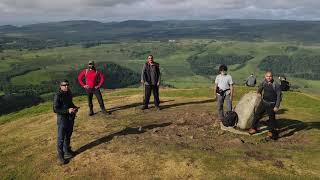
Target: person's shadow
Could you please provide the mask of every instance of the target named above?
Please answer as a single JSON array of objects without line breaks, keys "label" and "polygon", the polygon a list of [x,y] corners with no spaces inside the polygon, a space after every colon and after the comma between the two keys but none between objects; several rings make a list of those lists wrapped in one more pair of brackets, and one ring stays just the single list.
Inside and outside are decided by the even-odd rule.
[{"label": "person's shadow", "polygon": [[165,127],[170,125],[173,123],[169,122],[166,122],[168,123],[154,124],[148,125],[140,127],[133,128],[131,127],[127,127],[124,129],[118,132],[113,133],[100,138],[89,143],[84,145],[77,150],[75,151],[77,155],[97,146],[104,143],[111,141],[114,137],[119,136],[123,136],[131,134],[140,134],[144,133],[148,130],[161,127]]},{"label": "person's shadow", "polygon": [[279,134],[280,134],[279,138],[287,137],[291,136],[297,132],[304,130],[319,129],[320,129],[320,122],[303,122],[299,120],[285,119],[278,119],[277,121],[276,119],[279,129]]},{"label": "person's shadow", "polygon": [[165,105],[161,106],[161,109],[166,109],[180,106],[189,105],[201,104],[210,103],[215,101],[215,99],[208,99],[206,100],[200,101],[196,101],[188,102],[180,103]]},{"label": "person's shadow", "polygon": [[[121,110],[123,110],[136,107],[142,106],[144,104],[142,102],[138,102],[134,103],[125,105],[112,107],[107,110],[112,113],[113,112]],[[169,100],[165,101],[161,101],[161,103],[164,103],[173,101],[175,100]],[[153,104],[153,101],[150,101],[150,104]]]}]

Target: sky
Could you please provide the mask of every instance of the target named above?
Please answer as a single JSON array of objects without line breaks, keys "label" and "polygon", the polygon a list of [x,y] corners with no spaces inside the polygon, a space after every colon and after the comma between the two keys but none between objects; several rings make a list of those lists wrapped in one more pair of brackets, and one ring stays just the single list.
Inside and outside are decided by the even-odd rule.
[{"label": "sky", "polygon": [[131,20],[202,20],[225,19],[279,19],[302,20],[320,20],[320,0],[0,0],[0,25],[8,24],[17,25],[30,24],[44,22],[72,20],[95,20],[105,22]]}]

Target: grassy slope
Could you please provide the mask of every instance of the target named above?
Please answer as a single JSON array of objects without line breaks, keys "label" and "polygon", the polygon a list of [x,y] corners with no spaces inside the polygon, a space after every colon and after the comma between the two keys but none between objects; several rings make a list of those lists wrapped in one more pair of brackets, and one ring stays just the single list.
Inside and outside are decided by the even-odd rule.
[{"label": "grassy slope", "polygon": [[[62,167],[56,165],[56,121],[51,109],[51,103],[47,103],[12,114],[0,117],[0,160],[0,177],[9,178],[39,178],[43,179],[70,178],[92,179],[92,177],[112,179],[218,179],[224,178],[249,179],[263,178],[268,179],[310,179],[318,177],[320,172],[319,160],[320,110],[320,100],[318,96],[293,92],[285,93],[282,108],[282,114],[277,115],[282,128],[282,138],[275,142],[263,142],[263,135],[250,137],[221,131],[215,121],[215,103],[212,98],[212,90],[208,88],[198,89],[161,89],[162,111],[157,113],[152,109],[142,112],[134,108],[142,101],[141,89],[124,89],[103,93],[108,107],[114,110],[113,115],[106,117],[99,113],[92,117],[87,117],[87,107],[85,97],[79,97],[75,99],[76,104],[82,106],[76,121],[72,142],[73,148],[82,152],[67,165]],[[250,90],[243,87],[237,87],[237,101],[241,95]],[[144,126],[145,132],[141,133],[136,130],[140,126]],[[96,112],[98,106],[95,104]]]},{"label": "grassy slope", "polygon": [[[240,54],[245,55],[249,54],[254,56],[255,58],[247,62],[245,66],[239,69],[235,70],[236,66],[230,66],[230,73],[238,84],[241,84],[246,77],[251,73],[255,73],[261,80],[263,76],[263,72],[257,68],[260,61],[265,57],[269,55],[285,54],[292,55],[304,53],[320,55],[319,46],[309,46],[298,44],[281,43],[271,42],[254,42],[224,41],[210,42],[207,40],[184,40],[174,44],[162,42],[134,43],[107,44],[90,48],[83,48],[79,46],[66,47],[35,51],[7,51],[1,55],[7,58],[1,62],[1,67],[8,68],[8,64],[19,62],[38,62],[44,64],[51,64],[39,71],[32,72],[12,79],[13,84],[19,84],[27,82],[35,84],[48,79],[54,78],[54,74],[58,74],[63,75],[67,70],[83,68],[89,59],[94,59],[97,61],[112,61],[129,68],[137,72],[140,72],[145,57],[130,57],[131,52],[149,52],[155,55],[155,60],[161,63],[163,78],[166,84],[170,84],[179,88],[207,87],[211,86],[212,79],[195,75],[191,70],[190,66],[185,60],[191,55],[199,53],[199,49],[195,48],[198,44],[207,45],[207,50],[204,54],[210,52],[222,54]],[[298,85],[303,90],[315,93],[319,93],[320,85],[320,81],[315,81],[292,78],[289,79],[293,85]],[[286,46],[296,46],[300,48],[296,51],[292,52],[285,52]]]}]

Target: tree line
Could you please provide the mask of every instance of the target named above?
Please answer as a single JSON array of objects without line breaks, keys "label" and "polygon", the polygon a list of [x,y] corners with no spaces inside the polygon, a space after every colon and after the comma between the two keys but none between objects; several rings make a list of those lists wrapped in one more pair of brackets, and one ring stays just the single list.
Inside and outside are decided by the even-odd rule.
[{"label": "tree line", "polygon": [[271,70],[276,74],[280,75],[284,75],[286,74],[295,77],[312,80],[320,80],[320,56],[314,55],[316,56],[312,55],[301,54],[301,55],[290,56],[284,55],[274,55],[268,56],[262,60],[260,64],[259,63],[259,68],[262,70]]},{"label": "tree line", "polygon": [[193,72],[199,75],[206,76],[211,76],[217,74],[219,65],[223,64],[228,65],[233,65],[238,64],[242,65],[254,57],[250,55],[239,55],[231,54],[227,55],[215,54],[208,54],[210,55],[205,55],[203,56],[199,55],[195,55],[188,58],[187,60],[190,64]]}]

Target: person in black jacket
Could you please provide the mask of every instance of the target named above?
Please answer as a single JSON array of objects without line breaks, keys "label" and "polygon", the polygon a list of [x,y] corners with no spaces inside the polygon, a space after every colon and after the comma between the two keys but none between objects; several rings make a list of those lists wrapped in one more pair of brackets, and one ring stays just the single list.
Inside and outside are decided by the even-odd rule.
[{"label": "person in black jacket", "polygon": [[60,165],[66,164],[67,163],[66,159],[71,158],[76,154],[71,149],[70,142],[73,130],[74,122],[75,117],[78,110],[78,107],[73,104],[71,91],[69,89],[69,83],[66,79],[60,83],[60,88],[59,90],[54,97],[53,107],[53,111],[57,114],[57,124],[58,128],[57,145],[58,161]]},{"label": "person in black jacket", "polygon": [[261,95],[263,91],[263,94],[262,101],[255,113],[254,116],[253,124],[249,131],[250,134],[254,134],[257,132],[257,128],[261,115],[266,112],[268,114],[269,118],[269,128],[268,137],[272,138],[273,139],[277,139],[278,137],[278,133],[276,130],[276,119],[275,115],[278,110],[279,110],[281,98],[281,89],[279,84],[275,81],[274,82],[273,76],[271,71],[267,71],[265,74],[265,78],[263,82],[259,85],[257,93]]},{"label": "person in black jacket", "polygon": [[155,108],[158,110],[160,110],[159,104],[160,106],[159,94],[160,76],[161,78],[159,64],[155,62],[154,61],[153,55],[149,55],[147,58],[147,62],[144,64],[141,75],[141,82],[144,86],[144,92],[145,90],[144,99],[143,105],[141,109],[144,110],[144,109],[148,109],[148,106],[151,94],[151,90],[153,92]]}]

